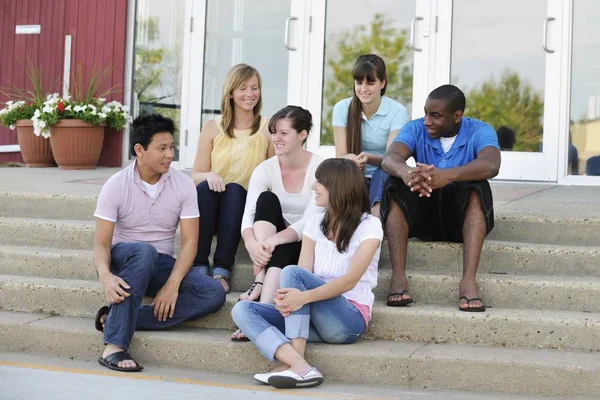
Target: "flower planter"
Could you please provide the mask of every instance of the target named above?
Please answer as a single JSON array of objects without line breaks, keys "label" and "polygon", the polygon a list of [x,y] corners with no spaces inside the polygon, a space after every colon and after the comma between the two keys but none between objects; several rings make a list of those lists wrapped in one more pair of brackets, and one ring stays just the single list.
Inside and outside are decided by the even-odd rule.
[{"label": "flower planter", "polygon": [[61,169],[93,169],[95,168],[101,153],[104,136],[105,125],[91,125],[82,120],[74,119],[63,119],[51,127],[50,143],[56,162]]},{"label": "flower planter", "polygon": [[33,123],[30,119],[17,120],[14,126],[16,126],[18,141],[20,148],[21,155],[27,167],[55,167],[56,165],[52,152],[49,140],[34,134]]}]

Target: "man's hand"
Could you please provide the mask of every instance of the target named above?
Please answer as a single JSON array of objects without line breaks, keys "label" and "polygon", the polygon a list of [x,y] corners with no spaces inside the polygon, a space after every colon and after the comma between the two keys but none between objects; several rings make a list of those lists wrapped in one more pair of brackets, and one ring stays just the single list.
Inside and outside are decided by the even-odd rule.
[{"label": "man's hand", "polygon": [[289,316],[291,312],[297,311],[301,308],[306,304],[305,297],[305,293],[307,293],[294,288],[283,288],[277,290],[277,293],[274,299],[274,303],[277,310],[285,317]]},{"label": "man's hand", "polygon": [[226,185],[222,177],[216,173],[215,172],[211,172],[207,174],[207,178],[206,179],[210,190],[214,191],[215,192],[224,192],[226,189]]},{"label": "man's hand", "polygon": [[432,188],[429,185],[430,176],[429,174],[431,170],[435,167],[432,165],[421,164],[419,163],[417,167],[409,170],[406,174],[402,176],[404,183],[410,188],[412,192],[419,191],[419,197],[430,197],[430,193],[432,192]]},{"label": "man's hand", "polygon": [[102,285],[105,298],[110,304],[115,304],[119,303],[131,295],[126,290],[130,289],[130,286],[121,278],[113,274],[108,274],[104,277],[100,277],[100,281]]},{"label": "man's hand", "polygon": [[151,304],[154,308],[154,316],[158,318],[159,321],[166,321],[168,316],[170,318],[174,317],[176,303],[178,296],[179,285],[171,282],[167,281],[163,287],[159,291]]},{"label": "man's hand", "polygon": [[263,267],[267,265],[271,258],[271,253],[268,249],[266,243],[256,241],[248,246],[247,247],[248,252],[253,263]]},{"label": "man's hand", "polygon": [[448,169],[439,169],[432,165],[417,163],[417,168],[425,168],[428,170],[423,174],[428,175],[429,179],[425,181],[428,186],[433,190],[442,188],[448,185],[452,181]]}]

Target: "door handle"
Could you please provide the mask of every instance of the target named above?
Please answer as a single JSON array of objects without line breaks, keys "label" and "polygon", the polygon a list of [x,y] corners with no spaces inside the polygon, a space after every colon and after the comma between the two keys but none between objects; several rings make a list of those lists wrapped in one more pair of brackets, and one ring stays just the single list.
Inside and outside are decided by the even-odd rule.
[{"label": "door handle", "polygon": [[548,48],[547,38],[548,28],[548,23],[557,19],[553,17],[546,17],[543,22],[543,42],[542,46],[544,51],[548,53],[554,53],[554,50]]},{"label": "door handle", "polygon": [[411,49],[419,52],[423,50],[422,48],[419,48],[415,46],[415,26],[417,21],[420,21],[424,19],[423,17],[417,16],[416,17],[412,19],[410,27],[410,33],[409,44]]},{"label": "door handle", "polygon": [[296,17],[291,16],[293,17],[288,17],[285,22],[284,42],[284,46],[290,51],[295,51],[298,49],[295,47],[291,47],[289,43],[289,29],[291,21],[295,21],[299,19]]}]

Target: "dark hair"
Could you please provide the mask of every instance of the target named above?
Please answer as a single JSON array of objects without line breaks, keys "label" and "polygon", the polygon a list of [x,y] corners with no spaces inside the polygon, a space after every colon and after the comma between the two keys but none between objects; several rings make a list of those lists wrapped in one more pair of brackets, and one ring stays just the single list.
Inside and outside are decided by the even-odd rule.
[{"label": "dark hair", "polygon": [[516,141],[516,132],[512,129],[505,126],[502,126],[497,129],[497,135],[499,143],[501,150],[512,150],[514,145]]},{"label": "dark hair", "polygon": [[131,125],[130,152],[133,157],[136,157],[136,153],[134,148],[136,144],[140,144],[146,151],[149,144],[155,134],[168,132],[174,135],[176,130],[173,120],[155,113],[151,114],[141,115],[134,119]]},{"label": "dark hair", "polygon": [[[354,81],[362,81],[366,79],[369,83],[377,80],[386,81],[386,83],[381,90],[381,97],[385,94],[387,83],[386,66],[384,60],[380,57],[374,54],[365,54],[358,57],[353,68],[352,75]],[[349,108],[347,120],[346,136],[347,152],[357,154],[362,151],[361,134],[362,110],[361,103],[355,92],[353,83],[352,99]]]},{"label": "dark hair", "polygon": [[[268,129],[270,133],[275,133],[276,123],[282,119],[290,119],[292,128],[299,133],[304,130],[306,130],[308,134],[312,127],[312,114],[307,110],[298,106],[288,105],[275,113],[271,118],[269,122]],[[303,143],[307,140],[305,139]]]},{"label": "dark hair", "polygon": [[457,87],[453,85],[447,84],[448,85],[443,85],[435,89],[429,94],[428,99],[435,100],[445,100],[453,112],[460,110],[465,111],[466,101],[464,93]]},{"label": "dark hair", "polygon": [[352,160],[337,158],[331,158],[323,161],[316,170],[315,175],[317,181],[329,191],[329,203],[324,217],[321,224],[321,230],[326,237],[331,240],[331,235],[335,235],[336,248],[340,252],[346,252],[352,237],[359,225],[364,213],[370,213],[369,196],[361,169]]}]

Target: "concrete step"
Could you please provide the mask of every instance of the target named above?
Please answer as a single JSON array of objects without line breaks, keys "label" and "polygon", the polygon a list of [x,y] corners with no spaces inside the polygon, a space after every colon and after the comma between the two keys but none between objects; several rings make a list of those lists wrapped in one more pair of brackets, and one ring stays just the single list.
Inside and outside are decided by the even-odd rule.
[{"label": "concrete step", "polygon": [[489,239],[496,240],[518,242],[529,242],[545,244],[553,244],[583,246],[598,246],[600,242],[598,235],[600,231],[600,221],[595,219],[591,220],[581,217],[573,219],[542,218],[528,215],[522,216],[502,217],[501,215],[496,217],[495,226],[493,230],[489,235]]},{"label": "concrete step", "polygon": [[[368,337],[374,339],[429,341],[440,343],[461,343],[516,347],[560,348],[587,351],[600,351],[600,313],[594,313],[498,308],[491,308],[485,313],[465,313],[458,310],[456,305],[430,305],[418,303],[403,308],[387,307],[383,301],[377,301],[373,311],[373,318],[368,331]],[[93,317],[98,309],[105,303],[100,285],[93,281],[55,280],[0,276],[0,308],[7,311],[26,312],[41,312],[53,315],[81,317]],[[191,326],[207,328],[233,330],[235,326],[230,317],[231,310],[237,301],[240,292],[232,292],[227,297],[226,305],[217,313],[190,323]]]},{"label": "concrete step", "polygon": [[[499,273],[580,276],[600,276],[600,246],[550,245],[487,240],[484,245],[480,265],[480,272]],[[4,239],[0,251],[9,257],[13,252],[15,260],[26,257],[25,251],[15,250],[14,246],[32,247],[41,256],[42,252],[36,248],[90,250],[93,246],[94,223],[82,221],[17,218],[0,218],[0,236]],[[457,243],[437,242],[425,242],[411,239],[407,256],[408,269],[421,269],[462,272],[462,245]],[[388,243],[384,241],[381,254],[380,267],[385,268],[390,266]],[[240,244],[237,259],[238,263],[248,263],[249,259],[243,244]],[[180,242],[176,239],[176,249]],[[57,251],[47,249],[48,253]]]},{"label": "concrete step", "polygon": [[[579,246],[599,246],[597,233],[600,229],[600,221],[596,218],[586,218],[575,215],[560,217],[551,217],[545,216],[535,209],[516,213],[508,209],[501,208],[496,210],[496,218],[495,227],[490,235],[490,239],[504,241],[570,245]],[[96,196],[81,196],[31,193],[0,193],[0,217],[32,218],[76,220],[94,220],[93,214],[96,206]]]},{"label": "concrete step", "polygon": [[[409,388],[449,389],[499,392],[526,395],[596,396],[600,394],[600,359],[592,353],[538,349],[525,349],[379,340],[363,340],[348,346],[320,344],[309,344],[307,350],[308,361],[320,369],[328,381],[338,381],[374,385],[394,385]],[[229,340],[230,331],[202,329],[186,327],[180,329],[157,332],[137,332],[132,343],[131,352],[141,364],[157,364],[219,372],[236,372],[250,374],[267,370],[270,366],[251,343],[234,343]],[[93,329],[93,320],[84,318],[50,316],[46,314],[0,312],[0,351],[22,352],[26,349],[28,353],[92,359],[97,358],[102,350],[102,335]]]},{"label": "concrete step", "polygon": [[[478,279],[480,294],[487,305],[504,308],[561,310],[567,311],[596,312],[600,303],[600,277],[590,277],[499,274],[479,272]],[[6,280],[18,282],[44,282],[39,285],[64,286],[86,284],[86,280],[98,286],[96,273],[91,261],[91,251],[30,248],[18,246],[0,246],[0,274],[7,275]],[[409,291],[417,303],[445,305],[451,306],[457,304],[460,272],[447,273],[436,270],[418,270],[408,269]],[[249,288],[254,279],[251,264],[243,263],[234,267],[231,283],[232,290],[243,291]],[[379,269],[378,284],[374,291],[377,299],[384,300],[389,292],[391,277],[391,269],[383,267]],[[64,283],[61,279],[73,279],[76,281]],[[84,280],[80,284],[77,280]]]}]

